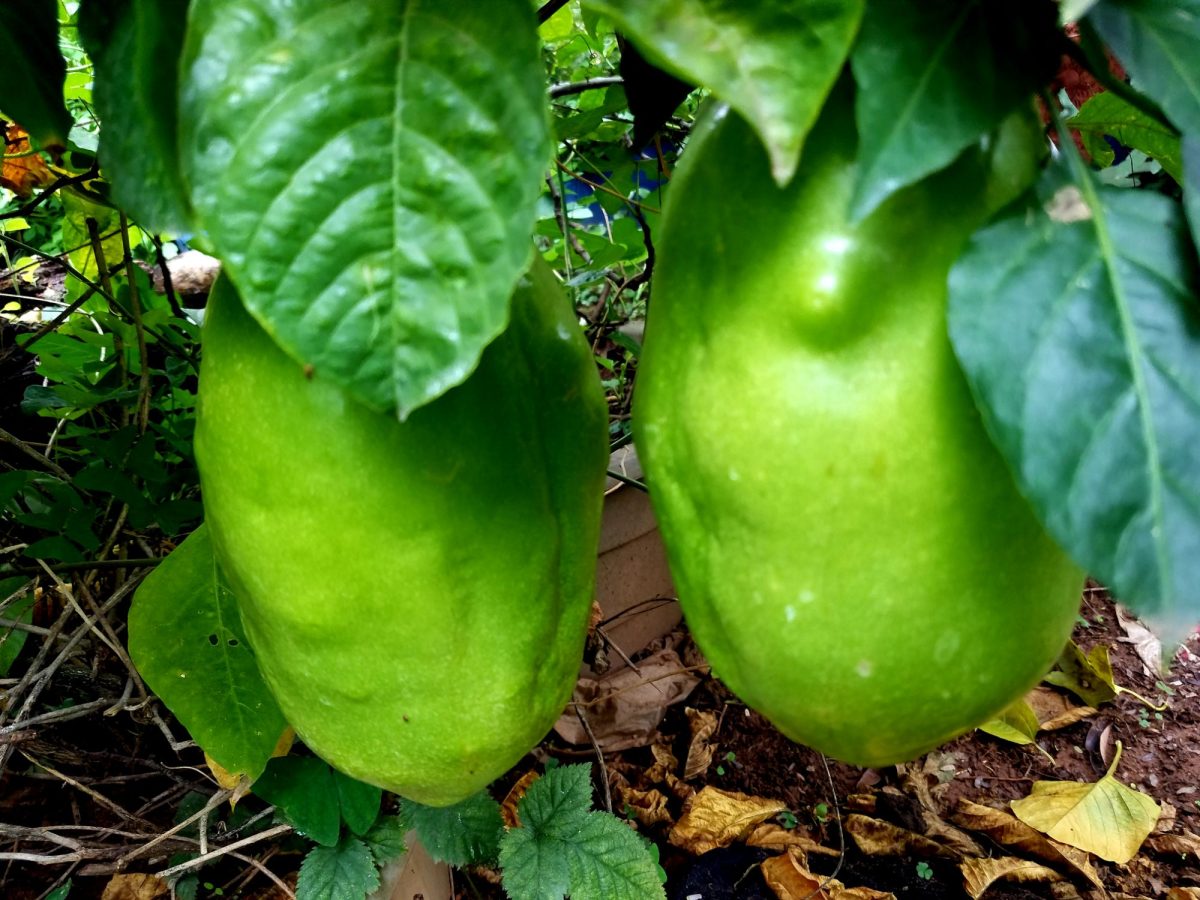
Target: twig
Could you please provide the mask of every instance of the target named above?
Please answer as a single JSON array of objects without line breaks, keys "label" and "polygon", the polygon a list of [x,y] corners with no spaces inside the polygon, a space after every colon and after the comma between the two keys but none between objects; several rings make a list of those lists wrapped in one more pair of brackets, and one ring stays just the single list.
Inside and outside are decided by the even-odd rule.
[{"label": "twig", "polygon": [[594,748],[599,764],[606,811],[612,813],[612,801],[609,781],[603,753],[591,727],[578,704],[575,704],[575,711],[579,720]]},{"label": "twig", "polygon": [[565,6],[570,0],[548,0],[537,10],[537,20],[539,25],[545,23],[548,19]]},{"label": "twig", "polygon": [[[60,563],[49,566],[53,571],[60,572],[82,571],[94,569],[118,569],[151,567],[156,566],[162,561],[162,557],[148,557],[146,558],[136,558],[92,561],[72,563]],[[0,568],[0,577],[6,577],[17,574],[32,574],[41,570],[41,566],[37,563],[23,564],[18,563],[7,567]]]},{"label": "twig", "polygon": [[63,468],[36,450],[28,444],[0,427],[0,441],[13,446],[45,468],[66,481],[71,477]]},{"label": "twig", "polygon": [[83,717],[98,709],[104,708],[113,702],[111,698],[102,699],[61,709],[52,710],[42,714],[28,718],[16,723],[0,727],[0,735],[6,735],[51,722],[61,722]]},{"label": "twig", "polygon": [[549,97],[556,98],[573,95],[591,90],[616,86],[624,84],[624,79],[620,76],[601,76],[577,82],[565,82],[553,84],[549,87]]},{"label": "twig", "polygon": [[181,873],[204,865],[216,858],[233,852],[256,843],[292,832],[292,827],[288,825],[280,825],[251,836],[227,846],[219,848],[180,864],[158,872],[158,878],[169,879]]},{"label": "twig", "polygon": [[145,844],[127,853],[118,860],[118,866],[122,866],[159,844],[177,834],[210,812],[233,795],[231,790],[221,789],[210,798],[205,807],[167,831],[157,836]]},{"label": "twig", "polygon": [[146,828],[155,829],[154,824],[129,812],[94,789],[57,770],[22,749],[21,754],[34,765],[89,796],[99,804],[126,821],[133,821]]}]

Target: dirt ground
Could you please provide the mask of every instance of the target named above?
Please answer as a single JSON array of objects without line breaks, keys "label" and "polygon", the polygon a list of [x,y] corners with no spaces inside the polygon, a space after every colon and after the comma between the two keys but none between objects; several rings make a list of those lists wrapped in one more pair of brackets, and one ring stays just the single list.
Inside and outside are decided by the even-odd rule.
[{"label": "dirt ground", "polygon": [[[827,897],[965,897],[962,843],[939,832],[934,847],[918,842],[895,855],[865,854],[844,826],[853,816],[866,816],[920,835],[936,820],[990,856],[1013,855],[986,835],[950,824],[963,801],[999,807],[1028,794],[1035,780],[1095,782],[1104,774],[1118,740],[1124,747],[1117,777],[1163,804],[1159,830],[1178,837],[1200,832],[1200,750],[1194,739],[1200,717],[1200,649],[1194,634],[1165,679],[1149,673],[1104,592],[1090,589],[1074,639],[1085,650],[1101,644],[1110,648],[1115,682],[1167,707],[1159,713],[1125,693],[1074,724],[1038,735],[1044,753],[974,732],[905,767],[866,771],[836,763],[787,740],[710,677],[703,677],[685,701],[669,706],[652,744],[606,754],[608,786],[597,777],[597,799],[612,793],[614,811],[653,822],[639,829],[658,844],[670,898],[776,898],[757,865],[781,849],[749,847],[742,839],[698,855],[671,838],[688,798],[707,786],[770,800],[787,809],[772,821],[814,842],[805,856],[813,874],[835,876],[847,888],[872,888],[885,894],[837,893],[826,884]],[[123,665],[103,642],[87,637],[47,682],[37,704],[38,721],[0,734],[6,767],[0,786],[0,895],[8,900],[36,900],[71,878],[70,898],[101,898],[115,872],[159,872],[202,841],[208,849],[230,845],[272,824],[260,800],[246,797],[232,816],[217,809],[204,837],[191,829],[154,842],[217,790],[197,748],[171,746],[184,734],[155,703],[135,710],[120,702],[125,679]],[[1182,898],[1200,896],[1200,858],[1156,834],[1128,865],[1092,860],[1096,881],[1060,866],[1061,882],[993,883],[985,897]],[[305,844],[293,836],[254,842],[202,869],[194,896],[275,900],[286,895],[272,878],[293,887]],[[595,759],[588,746],[570,746],[553,733],[498,789],[551,756],[568,763]],[[678,777],[693,741],[694,720],[706,712],[718,726],[707,741],[712,762],[688,780]],[[476,871],[457,875],[460,897],[502,897],[492,872]],[[635,808],[655,792],[663,799],[653,813]],[[52,622],[52,609],[45,608],[36,622]]]}]

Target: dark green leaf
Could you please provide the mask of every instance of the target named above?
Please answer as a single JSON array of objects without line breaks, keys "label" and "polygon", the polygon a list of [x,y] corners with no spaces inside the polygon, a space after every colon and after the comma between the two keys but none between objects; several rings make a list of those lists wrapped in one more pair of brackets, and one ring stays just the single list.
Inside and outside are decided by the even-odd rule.
[{"label": "dark green leaf", "polygon": [[0,89],[0,112],[14,119],[41,144],[64,146],[73,121],[63,103],[63,87],[67,68],[58,47],[57,0],[4,0],[0,5],[0,58],[3,62],[3,79]]},{"label": "dark green leaf", "polygon": [[194,207],[248,308],[291,355],[342,385],[370,406],[407,414],[463,380],[475,367],[483,347],[504,329],[512,289],[529,264],[537,201],[550,150],[544,81],[531,6],[526,0],[446,0],[438,5],[366,0],[193,0],[182,79],[181,146]]},{"label": "dark green leaf", "polygon": [[185,33],[189,0],[89,0],[80,8],[79,30],[95,67],[94,103],[102,125],[100,155],[116,201],[141,223],[157,231],[185,231],[191,216],[179,164],[177,129],[178,64]]},{"label": "dark green leaf", "polygon": [[533,783],[517,807],[521,827],[507,831],[502,839],[500,856],[505,889],[509,896],[539,900],[561,900],[565,893],[578,898],[602,897],[606,900],[648,900],[665,897],[656,862],[644,843],[631,828],[609,813],[591,811],[590,766],[580,765],[555,767]]},{"label": "dark green leaf", "polygon": [[265,770],[253,786],[253,792],[275,806],[282,817],[298,831],[324,846],[332,846],[338,843],[341,821],[338,791],[331,768],[322,760],[311,757],[288,756],[270,760]]},{"label": "dark green leaf", "polygon": [[1200,135],[1200,0],[1104,0],[1092,9],[1087,18],[1108,44],[1139,87],[1158,103],[1182,132]]},{"label": "dark green leaf", "polygon": [[409,825],[399,816],[387,815],[380,817],[370,830],[363,837],[363,841],[368,847],[376,864],[381,866],[403,855],[407,850],[405,839]]},{"label": "dark green leaf", "polygon": [[71,563],[83,561],[83,555],[78,545],[63,536],[54,536],[32,542],[24,549],[24,556],[33,559],[48,559]]},{"label": "dark green leaf", "polygon": [[218,570],[206,527],[201,526],[149,575],[137,591],[129,614],[129,651],[142,676],[198,742],[225,770],[255,778],[261,774],[287,724],[260,674],[241,626],[236,600]]},{"label": "dark green leaf", "polygon": [[1067,121],[1068,126],[1078,130],[1083,137],[1085,146],[1095,162],[1102,167],[1112,165],[1116,154],[1103,136],[1109,135],[1125,146],[1140,150],[1156,160],[1177,181],[1182,182],[1182,155],[1180,137],[1111,92],[1100,92],[1085,102],[1078,114]]},{"label": "dark green leaf", "polygon": [[499,805],[484,790],[457,804],[447,807],[430,807],[404,800],[402,808],[403,815],[408,818],[420,841],[433,858],[457,866],[492,863],[496,859],[503,823]]},{"label": "dark green leaf", "polygon": [[[35,601],[31,591],[21,591],[31,581],[24,577],[15,577],[0,580],[0,604],[4,604],[10,596],[16,595],[12,601],[6,605],[0,605],[0,617],[10,620],[28,624],[32,622],[33,607]],[[28,632],[15,628],[0,626],[0,677],[6,676],[23,647],[28,636]]]},{"label": "dark green leaf", "polygon": [[296,900],[363,900],[370,893],[379,887],[379,876],[370,852],[361,840],[348,835],[334,847],[315,847],[306,856],[301,866],[296,889]]},{"label": "dark green leaf", "polygon": [[1200,248],[1200,135],[1195,136],[1189,135],[1182,140],[1182,148],[1184,175],[1183,184],[1185,209],[1195,247]]},{"label": "dark green leaf", "polygon": [[382,796],[381,789],[349,777],[335,770],[333,775],[341,812],[341,817],[354,834],[361,836],[368,832],[378,817]]},{"label": "dark green leaf", "polygon": [[950,335],[992,436],[1014,470],[1020,486],[1052,533],[1075,559],[1135,609],[1173,637],[1200,618],[1200,461],[1195,438],[1200,432],[1200,277],[1179,204],[1152,192],[1069,184],[1053,169],[1038,188],[1040,205],[1019,210],[977,233],[950,276]]},{"label": "dark green leaf", "polygon": [[768,149],[773,176],[781,184],[790,180],[800,160],[803,143],[842,68],[862,16],[863,0],[777,0],[767,3],[730,3],[725,0],[584,0],[586,5],[613,18],[648,60],[690,82],[707,87],[749,121]]},{"label": "dark green leaf", "polygon": [[1059,56],[1052,43],[1057,33],[1055,4],[1049,0],[1016,0],[1010,3],[976,0],[873,0],[868,4],[859,39],[852,55],[852,66],[858,89],[855,112],[860,136],[860,173],[852,208],[855,219],[863,218],[894,192],[950,164],[965,148],[993,129],[1052,75]]}]

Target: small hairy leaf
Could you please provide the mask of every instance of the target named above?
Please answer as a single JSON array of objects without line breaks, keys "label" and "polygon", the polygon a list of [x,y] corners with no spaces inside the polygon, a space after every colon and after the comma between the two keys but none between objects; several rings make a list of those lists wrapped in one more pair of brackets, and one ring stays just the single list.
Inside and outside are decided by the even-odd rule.
[{"label": "small hairy leaf", "polygon": [[773,176],[781,185],[791,179],[800,160],[803,142],[840,72],[862,17],[863,0],[778,0],[766,3],[730,3],[723,0],[585,0],[585,5],[610,16],[635,43],[649,61],[682,78],[710,89],[750,123],[768,149]]},{"label": "small hairy leaf", "polygon": [[871,0],[851,60],[858,91],[855,110],[860,137],[860,174],[852,209],[855,218],[863,218],[891,194],[950,164],[967,147],[996,126],[1052,74],[1059,56],[1052,42],[1057,33],[1055,4],[1049,0],[1017,0],[1011,3],[969,0]]},{"label": "small hairy leaf", "polygon": [[0,113],[15,120],[42,145],[53,144],[64,145],[73,121],[63,102],[63,87],[67,68],[58,46],[58,4],[53,0],[4,0],[0,5],[0,58],[3,62],[3,91],[0,95]]},{"label": "small hairy leaf", "polygon": [[129,653],[144,679],[200,745],[229,772],[246,774],[252,780],[261,774],[287,724],[260,674],[242,628],[236,601],[218,570],[207,529],[203,524],[148,576],[136,592],[129,616]]},{"label": "small hairy leaf", "polygon": [[113,199],[143,225],[158,231],[185,231],[191,216],[179,167],[177,129],[178,64],[185,33],[189,0],[121,0],[105,3],[89,0],[80,9],[79,31],[95,67],[94,103],[102,125],[100,153],[106,175],[112,183]]},{"label": "small hairy leaf", "polygon": [[1112,92],[1100,92],[1083,104],[1078,114],[1067,121],[1068,126],[1079,131],[1092,158],[1100,166],[1111,166],[1116,155],[1104,136],[1109,135],[1125,146],[1140,150],[1160,163],[1165,171],[1179,182],[1183,181],[1181,141],[1178,136]]},{"label": "small hairy leaf", "polygon": [[517,806],[521,827],[508,830],[502,839],[500,855],[505,891],[515,900],[560,900],[564,896],[613,900],[648,900],[665,897],[656,861],[637,834],[610,813],[591,811],[590,766],[579,765],[554,768],[532,784]]},{"label": "small hairy leaf", "polygon": [[1200,457],[1194,444],[1200,425],[1200,274],[1179,203],[1155,193],[1064,183],[1061,170],[1051,169],[1039,188],[1040,205],[1018,210],[977,233],[950,275],[949,334],[990,432],[1047,528],[1075,559],[1154,625],[1179,638],[1200,616]]},{"label": "small hairy leaf", "polygon": [[409,829],[407,823],[398,815],[381,816],[362,838],[371,853],[376,864],[380,866],[403,855],[407,850],[405,838]]},{"label": "small hairy leaf", "polygon": [[397,411],[401,417],[466,379],[483,349],[506,325],[510,294],[529,263],[541,181],[550,153],[545,87],[532,7],[526,0],[395,0],[193,0],[181,73],[180,151],[195,210],[250,312],[292,357],[337,382],[371,408]]},{"label": "small hairy leaf", "polygon": [[423,846],[435,860],[443,861],[455,866],[489,863],[496,861],[503,824],[499,804],[483,790],[462,802],[448,807],[429,807],[406,800],[402,803],[402,814],[411,824]]},{"label": "small hairy leaf", "polygon": [[1159,104],[1181,131],[1195,135],[1200,134],[1200,80],[1197,62],[1200,58],[1200,0],[1103,0],[1090,11],[1086,21],[1095,27],[1140,88]]},{"label": "small hairy leaf", "polygon": [[329,847],[319,846],[312,849],[306,856],[301,866],[296,889],[297,900],[363,900],[370,893],[379,887],[379,875],[370,851],[362,841],[348,835],[334,846]]}]

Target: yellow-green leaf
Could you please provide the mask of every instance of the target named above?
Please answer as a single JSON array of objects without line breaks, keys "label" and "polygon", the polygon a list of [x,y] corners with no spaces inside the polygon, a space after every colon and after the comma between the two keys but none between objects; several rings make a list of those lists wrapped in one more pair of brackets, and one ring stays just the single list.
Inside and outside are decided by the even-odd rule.
[{"label": "yellow-green leaf", "polygon": [[1039,722],[1036,714],[1032,708],[1024,699],[1020,699],[1005,710],[996,718],[979,726],[979,730],[1006,741],[1020,745],[1033,744],[1039,728]]},{"label": "yellow-green leaf", "polygon": [[1106,646],[1097,644],[1087,655],[1072,641],[1065,647],[1056,664],[1056,670],[1049,673],[1044,680],[1049,683],[1069,690],[1090,706],[1096,707],[1115,698],[1118,692]]}]

